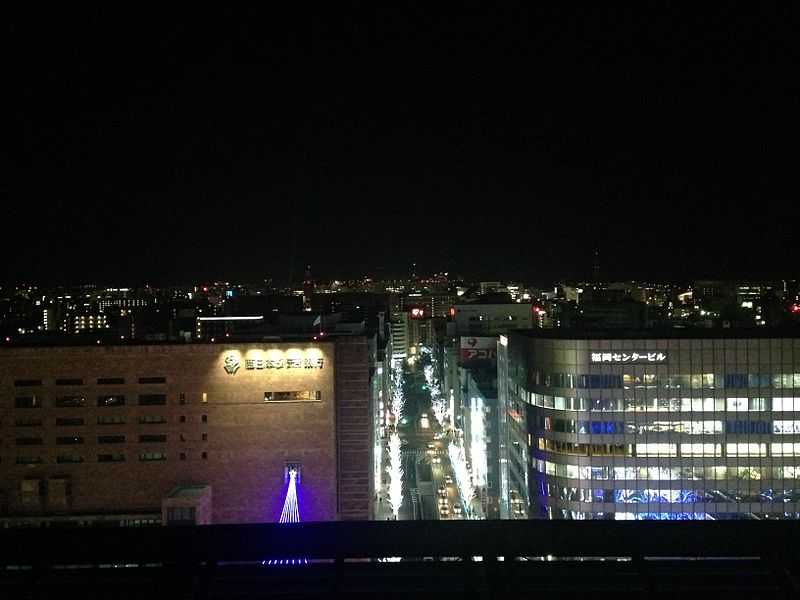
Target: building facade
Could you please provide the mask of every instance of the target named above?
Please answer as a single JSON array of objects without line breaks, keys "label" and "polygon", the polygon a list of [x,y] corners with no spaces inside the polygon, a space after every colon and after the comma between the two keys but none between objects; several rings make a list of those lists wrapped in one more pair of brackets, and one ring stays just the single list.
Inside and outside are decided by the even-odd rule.
[{"label": "building facade", "polygon": [[[372,517],[372,454],[374,422],[370,372],[372,350],[368,337],[345,336],[318,341],[206,344],[36,347],[13,347],[0,349],[0,519],[8,525],[59,520],[118,523],[161,522],[162,507],[183,504],[211,523],[278,522],[287,490],[288,472],[296,468],[300,520],[366,520]],[[191,506],[187,490],[194,491],[198,505]]]},{"label": "building facade", "polygon": [[[504,382],[498,377],[497,349],[500,335],[511,329],[534,327],[534,313],[530,303],[511,302],[505,302],[472,301],[455,304],[446,331],[443,350],[444,362],[444,387],[452,399],[449,409],[456,434],[463,437],[468,459],[471,463],[484,513],[487,518],[509,518],[507,506],[508,491],[502,492],[508,467],[508,450],[500,433],[507,433],[510,426],[506,421],[508,410],[499,410],[498,386]],[[524,515],[511,512],[519,518]]]},{"label": "building facade", "polygon": [[497,303],[477,302],[473,303],[459,303],[454,306],[451,321],[452,325],[447,332],[463,336],[496,336],[510,329],[520,328],[525,329],[532,328],[534,314],[530,303],[517,303],[513,302]]},{"label": "building facade", "polygon": [[[499,344],[499,371],[506,378],[499,387],[501,418],[501,461],[506,460],[501,486],[507,511],[513,506],[513,498],[522,496],[532,518],[571,519],[759,519],[800,518],[800,336],[788,330],[676,329],[661,333],[653,330],[574,332],[551,330],[508,331]],[[526,441],[530,457],[528,489],[522,488],[520,472],[511,473],[511,449]],[[527,439],[515,427],[521,407],[526,411]]]},{"label": "building facade", "polygon": [[464,408],[465,417],[463,421],[463,442],[471,467],[472,481],[482,505],[483,514],[488,518],[499,518],[500,514],[498,489],[500,490],[498,462],[497,380],[495,364],[482,368],[462,369],[461,380],[465,387],[465,393],[461,401]]}]

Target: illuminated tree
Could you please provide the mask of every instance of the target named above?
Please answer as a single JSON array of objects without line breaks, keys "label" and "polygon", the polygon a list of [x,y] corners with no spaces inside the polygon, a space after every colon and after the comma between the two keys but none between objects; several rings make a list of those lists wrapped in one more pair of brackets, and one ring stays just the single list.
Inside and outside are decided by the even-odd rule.
[{"label": "illuminated tree", "polygon": [[395,419],[395,423],[398,423],[402,417],[403,410],[405,405],[405,400],[402,387],[398,386],[395,386],[391,393],[390,405],[389,408]]},{"label": "illuminated tree", "polygon": [[398,433],[393,433],[390,437],[388,445],[389,463],[387,470],[390,480],[388,491],[388,497],[395,519],[397,519],[403,499],[402,492],[402,486],[403,470],[401,462],[401,442]]},{"label": "illuminated tree", "polygon": [[402,417],[403,410],[405,405],[405,400],[403,390],[403,367],[401,361],[397,361],[394,366],[392,376],[392,383],[389,404],[389,410],[393,415],[396,423],[398,423]]},{"label": "illuminated tree", "polygon": [[392,379],[395,385],[399,387],[402,383],[403,377],[403,362],[400,360],[396,360],[393,365]]},{"label": "illuminated tree", "polygon": [[438,375],[438,364],[432,351],[426,347],[422,347],[427,351],[423,353],[430,361],[423,367],[423,374],[431,395],[431,404],[433,415],[440,425],[444,426],[446,415],[447,417],[447,403],[442,393]]},{"label": "illuminated tree", "polygon": [[448,446],[448,452],[451,463],[453,467],[457,486],[466,514],[469,519],[472,515],[472,501],[476,498],[476,493],[471,474],[469,470],[464,449],[463,447],[451,441]]}]

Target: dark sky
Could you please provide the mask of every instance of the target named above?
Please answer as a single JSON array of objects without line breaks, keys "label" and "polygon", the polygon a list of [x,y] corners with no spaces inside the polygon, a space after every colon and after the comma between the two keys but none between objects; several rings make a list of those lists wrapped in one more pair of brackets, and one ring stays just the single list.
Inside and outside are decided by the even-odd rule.
[{"label": "dark sky", "polygon": [[0,34],[4,40],[3,183],[0,281],[142,283],[164,284],[220,280],[299,280],[307,263],[319,279],[399,275],[444,271],[479,278],[530,282],[589,278],[595,251],[605,279],[685,280],[697,277],[798,278],[798,182],[800,4],[766,2],[495,3],[289,2],[243,3],[96,2],[24,2],[4,4]]}]

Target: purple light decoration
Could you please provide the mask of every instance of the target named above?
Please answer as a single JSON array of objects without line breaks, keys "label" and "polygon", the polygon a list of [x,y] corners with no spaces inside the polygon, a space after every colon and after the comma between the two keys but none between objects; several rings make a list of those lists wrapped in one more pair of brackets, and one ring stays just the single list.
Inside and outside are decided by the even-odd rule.
[{"label": "purple light decoration", "polygon": [[[299,513],[299,508],[297,494],[297,468],[291,468],[288,472],[288,484],[284,503],[279,523],[296,523],[300,522]],[[283,565],[306,564],[308,559],[270,559],[272,560],[262,562],[262,564],[277,565]]]},{"label": "purple light decoration", "polygon": [[279,523],[296,523],[300,521],[299,514],[299,510],[297,496],[297,487],[296,483],[297,475],[297,470],[293,468],[289,470],[289,480],[283,508]]}]

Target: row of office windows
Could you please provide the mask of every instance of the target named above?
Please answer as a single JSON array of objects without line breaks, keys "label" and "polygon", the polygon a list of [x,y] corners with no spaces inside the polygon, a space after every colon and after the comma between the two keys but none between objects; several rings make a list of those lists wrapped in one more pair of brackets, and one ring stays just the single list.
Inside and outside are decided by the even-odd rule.
[{"label": "row of office windows", "polygon": [[596,421],[565,419],[554,419],[550,417],[535,416],[535,425],[542,430],[584,435],[582,434],[603,435],[668,433],[683,433],[692,435],[743,434],[752,434],[785,435],[800,434],[800,419],[762,420],[664,420],[645,423],[630,421]]},{"label": "row of office windows", "polygon": [[587,488],[546,484],[546,496],[565,501],[635,504],[654,503],[736,503],[747,502],[754,503],[795,502],[800,501],[800,488],[779,489],[767,488],[758,490],[740,489],[729,490],[707,489],[609,489]]},{"label": "row of office windows", "polygon": [[319,401],[322,399],[322,395],[321,391],[309,390],[299,390],[297,391],[272,391],[264,392],[264,402],[294,402],[315,401]]},{"label": "row of office windows", "polygon": [[594,398],[558,396],[523,392],[530,404],[543,408],[558,410],[606,412],[744,412],[753,411],[800,411],[800,397],[727,397],[723,398],[707,397],[656,397]]},{"label": "row of office windows", "polygon": [[[69,408],[84,407],[87,399],[83,396],[56,396],[54,402],[54,406],[60,408]],[[101,395],[96,397],[96,406],[103,407],[123,406],[127,403],[124,395]],[[43,398],[39,396],[27,396],[25,397],[15,397],[14,402],[14,408],[43,408]],[[142,406],[163,405],[167,405],[167,396],[164,394],[140,394],[137,399],[138,405]]]},{"label": "row of office windows", "polygon": [[64,524],[71,527],[75,526],[80,527],[125,527],[160,526],[162,522],[160,518],[156,517],[149,518],[131,517],[126,517],[116,518],[112,516],[104,516],[102,517],[83,518],[69,517],[57,517],[44,520],[40,519],[33,520],[21,519],[12,519],[6,518],[0,522],[0,529],[18,528],[35,528],[60,526]]},{"label": "row of office windows", "polygon": [[[293,402],[322,401],[322,392],[318,390],[293,390],[289,391],[264,391],[263,402]],[[87,402],[86,397],[74,395],[55,396],[54,406],[60,408],[77,408],[86,406]],[[101,407],[117,407],[126,405],[126,396],[119,394],[105,394],[96,397],[96,406]],[[137,398],[137,404],[141,406],[167,405],[167,394],[139,394]],[[43,398],[40,396],[15,397],[14,402],[14,408],[43,408]],[[186,404],[186,394],[179,394],[179,404]],[[202,403],[208,403],[207,393],[202,393]]]},{"label": "row of office windows", "polygon": [[[14,421],[14,427],[42,427],[45,421],[40,417],[31,417],[29,418],[16,418]],[[55,419],[55,426],[82,426],[86,425],[86,421],[84,417],[59,417]],[[167,423],[166,417],[159,415],[140,415],[138,418],[138,424],[158,424]],[[97,424],[125,424],[125,417],[97,417]],[[185,416],[182,416],[180,422],[185,422]]]},{"label": "row of office windows", "polygon": [[[138,436],[138,443],[163,443],[167,442],[167,436],[162,434],[143,434]],[[56,445],[69,445],[84,444],[84,436],[60,436],[55,438]],[[97,442],[102,444],[119,443],[126,443],[126,435],[103,435],[96,438]],[[19,437],[15,439],[15,445],[19,446],[34,445],[43,445],[43,437]],[[207,434],[203,434],[202,440],[207,441]]]},{"label": "row of office windows", "polygon": [[770,388],[778,389],[793,388],[800,388],[800,373],[717,373],[660,375],[652,373],[638,374],[584,374],[538,371],[532,371],[533,384],[550,387],[585,389],[594,388],[611,389],[650,388],[673,389],[704,389],[727,388],[736,389],[755,388],[759,389]]},{"label": "row of office windows", "polygon": [[[106,415],[96,417],[96,425],[126,425],[126,420],[124,416]],[[37,417],[32,417],[28,418],[18,418],[14,420],[14,427],[41,427],[45,424],[43,418]],[[140,415],[137,423],[146,425],[167,423],[166,417],[155,415]],[[56,426],[71,426],[86,425],[84,417],[71,417],[66,419],[56,418]],[[187,423],[186,415],[180,415],[178,418],[180,423]],[[201,422],[208,423],[208,415],[200,415]]]},{"label": "row of office windows", "polygon": [[733,519],[740,520],[785,519],[800,519],[800,512],[786,510],[782,512],[771,510],[769,512],[751,511],[744,513],[737,510],[733,512],[719,510],[723,507],[717,507],[718,512],[709,509],[712,505],[706,505],[706,511],[691,511],[684,509],[679,509],[672,512],[666,512],[661,505],[645,504],[646,509],[635,512],[618,511],[608,512],[599,512],[577,511],[547,507],[542,512],[542,516],[551,519],[580,520],[642,520],[728,520]]},{"label": "row of office windows", "polygon": [[[78,386],[85,385],[84,379],[80,378],[55,378],[55,385],[68,386]],[[124,385],[126,382],[125,378],[117,377],[96,378],[96,385]],[[22,379],[14,381],[14,387],[36,387],[44,385],[43,380],[39,379]],[[166,377],[158,376],[153,377],[138,377],[137,382],[140,384],[166,384]]]},{"label": "row of office windows", "polygon": [[[121,452],[116,453],[109,453],[97,454],[97,462],[122,462],[126,461],[126,454]],[[163,461],[168,459],[166,453],[160,452],[148,452],[146,453],[138,453],[138,460],[143,462],[150,461]],[[85,463],[83,455],[79,454],[58,454],[55,460],[56,463]],[[40,464],[44,463],[43,458],[39,455],[18,455],[16,458],[16,464]],[[179,460],[186,460],[188,455],[186,452],[179,452]],[[204,451],[199,454],[200,458],[204,460],[208,458],[208,452]]]},{"label": "row of office windows", "polygon": [[800,456],[800,443],[724,443],[646,443],[624,444],[593,444],[564,442],[543,438],[538,438],[537,446],[539,450],[562,454],[585,456],[665,457],[771,457]]},{"label": "row of office windows", "polygon": [[644,481],[648,480],[667,481],[685,480],[746,481],[800,479],[800,464],[765,466],[757,465],[735,466],[716,465],[712,466],[687,465],[675,466],[583,466],[536,459],[533,464],[534,470],[547,475],[582,480],[629,480]]}]

